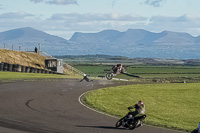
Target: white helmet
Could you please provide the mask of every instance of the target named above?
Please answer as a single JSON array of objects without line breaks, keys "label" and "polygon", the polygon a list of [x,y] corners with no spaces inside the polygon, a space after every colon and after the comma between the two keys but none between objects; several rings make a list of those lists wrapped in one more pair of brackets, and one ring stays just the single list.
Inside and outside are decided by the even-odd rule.
[{"label": "white helmet", "polygon": [[86,75],[87,74],[83,74],[84,78]]}]

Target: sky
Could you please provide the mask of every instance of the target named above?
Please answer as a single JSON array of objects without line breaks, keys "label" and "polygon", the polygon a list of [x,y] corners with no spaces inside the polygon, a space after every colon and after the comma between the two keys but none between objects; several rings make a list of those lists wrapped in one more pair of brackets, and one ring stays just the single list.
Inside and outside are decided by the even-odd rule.
[{"label": "sky", "polygon": [[186,32],[194,36],[200,36],[200,0],[0,0],[0,32],[18,28],[27,27],[31,27],[45,32],[49,34],[58,36],[66,39],[70,39],[75,32],[92,33],[99,32],[103,30],[111,30],[109,29],[117,30],[123,32],[129,29],[142,29],[158,33],[163,31]]}]

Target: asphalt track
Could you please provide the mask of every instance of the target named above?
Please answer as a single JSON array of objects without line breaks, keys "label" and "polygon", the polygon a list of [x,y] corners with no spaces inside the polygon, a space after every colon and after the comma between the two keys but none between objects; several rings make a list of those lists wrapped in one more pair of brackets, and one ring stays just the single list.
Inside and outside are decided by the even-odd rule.
[{"label": "asphalt track", "polygon": [[0,133],[124,133],[128,132],[141,133],[179,133],[181,132],[166,129],[149,126],[140,127],[134,130],[127,130],[123,128],[116,129],[114,126],[117,120],[116,118],[111,117],[101,114],[89,109],[84,106],[80,104],[78,99],[80,95],[87,91],[104,87],[111,86],[127,84],[127,82],[116,82],[104,80],[96,80],[93,82],[87,82],[85,81],[81,82],[75,79],[69,79],[63,80],[36,81],[22,82],[0,83]]}]

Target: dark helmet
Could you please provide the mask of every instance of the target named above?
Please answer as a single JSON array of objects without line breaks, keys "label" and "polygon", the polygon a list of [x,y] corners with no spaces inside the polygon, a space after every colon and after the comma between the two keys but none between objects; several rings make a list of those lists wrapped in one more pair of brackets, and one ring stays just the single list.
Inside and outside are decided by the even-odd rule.
[{"label": "dark helmet", "polygon": [[143,101],[139,100],[141,101],[138,101],[138,104],[143,104]]}]

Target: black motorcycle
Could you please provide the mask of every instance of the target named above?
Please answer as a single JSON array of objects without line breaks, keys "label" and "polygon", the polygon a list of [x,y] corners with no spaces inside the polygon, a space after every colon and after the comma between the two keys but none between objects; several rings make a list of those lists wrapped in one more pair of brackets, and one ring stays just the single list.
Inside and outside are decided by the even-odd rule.
[{"label": "black motorcycle", "polygon": [[126,128],[132,130],[142,125],[143,124],[143,120],[147,117],[146,116],[145,114],[136,116],[135,117],[132,115],[133,113],[130,108],[129,111],[123,118],[119,119],[115,125],[117,128],[121,126]]},{"label": "black motorcycle", "polygon": [[115,76],[121,73],[125,73],[125,69],[123,66],[121,70],[119,69],[118,68],[116,72],[115,72],[112,70],[108,69],[104,69],[104,71],[107,71],[106,76],[107,79],[110,80]]}]

